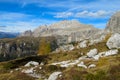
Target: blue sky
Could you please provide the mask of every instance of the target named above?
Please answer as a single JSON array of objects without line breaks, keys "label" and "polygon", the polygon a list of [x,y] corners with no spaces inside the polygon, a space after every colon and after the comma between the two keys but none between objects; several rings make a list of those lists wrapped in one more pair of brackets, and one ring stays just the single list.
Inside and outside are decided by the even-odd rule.
[{"label": "blue sky", "polygon": [[103,29],[106,25],[107,22],[111,16],[112,15],[117,11],[119,11],[120,9],[119,4],[120,6],[120,0],[0,0],[0,31],[9,32],[22,32],[26,30],[32,30],[36,28],[41,25],[50,24],[63,20],[78,20],[82,23],[87,24],[91,24],[98,28],[102,28]]}]

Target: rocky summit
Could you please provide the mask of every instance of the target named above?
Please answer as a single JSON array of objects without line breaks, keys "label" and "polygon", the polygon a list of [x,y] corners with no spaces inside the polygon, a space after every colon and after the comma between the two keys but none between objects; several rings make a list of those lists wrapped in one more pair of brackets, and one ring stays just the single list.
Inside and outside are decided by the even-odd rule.
[{"label": "rocky summit", "polygon": [[[95,28],[91,25],[83,24],[76,20],[70,20],[72,21],[65,20],[63,21],[61,21],[50,25],[46,25],[38,27],[38,28],[33,31],[32,35],[35,37],[44,36],[49,36],[64,35],[71,35],[72,33],[76,34],[74,33],[87,31],[94,30],[99,30]],[[27,31],[21,35],[24,36],[28,34],[31,34],[31,32],[30,31]]]}]

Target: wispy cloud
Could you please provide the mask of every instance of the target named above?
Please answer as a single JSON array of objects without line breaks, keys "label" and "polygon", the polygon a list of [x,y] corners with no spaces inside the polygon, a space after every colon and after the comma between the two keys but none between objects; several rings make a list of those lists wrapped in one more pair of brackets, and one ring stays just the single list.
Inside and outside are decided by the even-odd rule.
[{"label": "wispy cloud", "polygon": [[33,16],[31,15],[30,15],[22,13],[9,12],[0,12],[0,20],[17,20],[20,19],[18,20],[23,19],[28,18]]},{"label": "wispy cloud", "polygon": [[75,17],[85,17],[88,18],[86,17],[99,18],[104,18],[110,15],[111,13],[112,15],[112,12],[101,10],[99,10],[94,12],[88,11],[84,11],[76,13]]},{"label": "wispy cloud", "polygon": [[90,17],[95,18],[105,18],[109,16],[111,16],[109,15],[113,13],[114,12],[101,10],[96,11],[92,12],[94,11],[90,11],[84,10],[85,11],[77,12],[61,12],[54,14],[55,16],[53,17],[58,18],[66,18],[70,17],[77,18],[92,18]]},{"label": "wispy cloud", "polygon": [[[0,31],[11,32],[22,32],[28,30],[32,30],[36,28],[41,25],[53,23],[51,22],[55,22],[55,20],[51,20],[42,18],[38,18],[34,15],[32,15],[21,13],[7,12],[2,12],[4,13],[0,12]],[[3,26],[4,25],[6,26]]]},{"label": "wispy cloud", "polygon": [[73,16],[73,13],[71,12],[60,12],[62,13],[58,13],[53,17],[58,18],[67,18]]}]

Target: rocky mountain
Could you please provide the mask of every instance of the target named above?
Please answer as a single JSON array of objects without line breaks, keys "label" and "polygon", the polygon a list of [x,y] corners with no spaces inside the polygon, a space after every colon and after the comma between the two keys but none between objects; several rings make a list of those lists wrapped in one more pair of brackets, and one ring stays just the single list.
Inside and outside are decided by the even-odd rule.
[{"label": "rocky mountain", "polygon": [[120,11],[118,12],[116,12],[110,19],[107,24],[106,30],[110,30],[108,31],[115,33],[117,32],[120,33]]},{"label": "rocky mountain", "polygon": [[87,39],[91,38],[95,37],[94,36],[97,32],[102,31],[96,28],[91,25],[83,24],[76,20],[70,20],[72,21],[65,20],[63,21],[62,21],[49,25],[47,25],[41,26],[34,30],[33,32],[31,31],[30,30],[25,32],[20,35],[23,36],[27,36],[40,37],[44,37],[53,36],[57,37],[58,41],[58,44],[65,43],[69,43],[73,42],[80,41],[87,38]]},{"label": "rocky mountain", "polygon": [[16,33],[4,32],[0,32],[0,38],[14,38],[18,36],[19,34],[20,33]]},{"label": "rocky mountain", "polygon": [[[115,19],[111,19],[115,16],[113,15],[112,17],[108,23],[107,28],[104,30],[100,30],[93,27],[89,25],[82,24],[77,21],[63,21],[47,26],[47,25],[39,27],[32,32],[33,31],[26,31],[26,32],[20,35],[25,37],[20,37],[13,39],[0,39],[0,61],[5,61],[5,62],[0,62],[0,80],[8,80],[6,79],[15,80],[67,80],[120,80],[120,41],[119,24],[118,13],[114,14],[116,15]],[[46,49],[51,49],[51,51],[47,52],[43,50],[48,50]],[[49,45],[44,44],[49,42]],[[53,37],[47,37],[49,36],[55,36]],[[46,48],[45,47],[45,46],[50,46]],[[9,62],[5,60],[10,60]],[[15,59],[18,58],[20,59]]]},{"label": "rocky mountain", "polygon": [[49,36],[64,35],[71,35],[73,33],[85,31],[94,30],[98,30],[91,25],[89,25],[83,24],[78,21],[74,20],[69,21],[67,20],[63,20],[65,21],[61,21],[50,25],[47,25],[41,26],[34,30],[33,33],[29,31],[24,32],[22,35],[22,36],[26,36],[27,34],[31,34],[35,37],[44,36]]}]

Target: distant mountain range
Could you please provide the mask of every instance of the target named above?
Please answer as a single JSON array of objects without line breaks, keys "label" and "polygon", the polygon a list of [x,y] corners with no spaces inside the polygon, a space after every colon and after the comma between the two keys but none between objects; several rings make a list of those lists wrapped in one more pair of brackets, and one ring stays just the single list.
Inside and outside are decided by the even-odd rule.
[{"label": "distant mountain range", "polygon": [[16,33],[4,32],[0,32],[0,38],[14,38],[18,36],[19,34],[20,33]]}]

